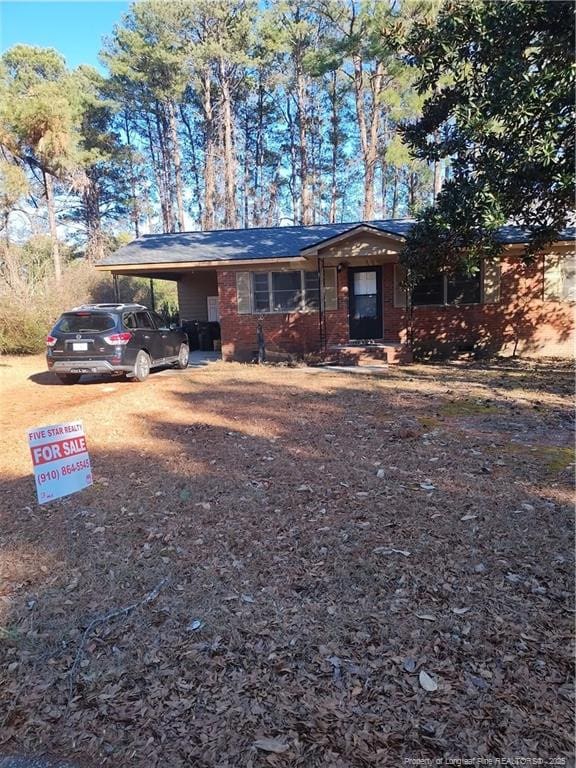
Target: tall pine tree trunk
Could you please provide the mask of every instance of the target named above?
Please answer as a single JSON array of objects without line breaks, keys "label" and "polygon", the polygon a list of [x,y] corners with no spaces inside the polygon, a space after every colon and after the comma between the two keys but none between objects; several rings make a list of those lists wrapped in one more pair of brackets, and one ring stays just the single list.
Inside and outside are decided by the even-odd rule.
[{"label": "tall pine tree trunk", "polygon": [[262,192],[263,170],[264,145],[265,141],[264,124],[264,88],[262,80],[262,74],[259,70],[258,75],[257,126],[255,140],[255,152],[253,218],[254,224],[260,226],[263,219],[263,206],[264,204]]},{"label": "tall pine tree trunk", "polygon": [[190,152],[192,176],[194,183],[194,192],[199,214],[200,221],[202,221],[203,204],[198,166],[198,160],[197,156],[196,143],[192,129],[184,108],[181,105],[180,110],[181,119],[186,131],[190,146]]},{"label": "tall pine tree trunk", "polygon": [[412,216],[415,212],[416,205],[417,187],[417,174],[414,172],[410,172],[408,176],[409,205],[409,211]]},{"label": "tall pine tree trunk", "polygon": [[100,260],[104,257],[103,235],[101,224],[100,199],[98,184],[96,179],[91,179],[83,194],[86,225],[88,236],[88,242],[86,255],[90,264]]},{"label": "tall pine tree trunk", "polygon": [[392,219],[396,218],[398,201],[398,181],[399,173],[398,169],[395,169],[394,176],[393,190],[392,209]]},{"label": "tall pine tree trunk", "polygon": [[203,80],[203,99],[202,104],[205,128],[204,133],[204,210],[202,224],[204,230],[214,229],[215,225],[215,157],[214,134],[214,118],[211,94],[211,84],[210,69],[206,68]]},{"label": "tall pine tree trunk", "polygon": [[183,187],[181,167],[181,163],[180,144],[177,129],[174,102],[168,101],[167,107],[168,111],[174,170],[174,174],[177,209],[177,216],[178,228],[180,232],[185,230],[184,210],[183,199]]},{"label": "tall pine tree trunk", "polygon": [[382,90],[383,68],[380,62],[370,77],[370,86],[372,105],[370,118],[366,113],[366,86],[364,80],[364,69],[362,59],[359,55],[353,55],[355,101],[364,169],[363,200],[363,220],[368,221],[374,218],[374,186],[378,153],[378,135],[380,120],[380,112],[378,101]]},{"label": "tall pine tree trunk", "polygon": [[157,187],[161,210],[162,226],[163,232],[169,232],[169,218],[164,189],[163,177],[156,151],[151,122],[147,111],[145,117],[147,129],[148,147],[149,151]]},{"label": "tall pine tree trunk", "polygon": [[222,116],[224,163],[224,227],[229,228],[235,228],[237,224],[236,197],[236,180],[232,108],[229,77],[225,64],[221,59],[219,67],[220,73],[220,84],[222,95]]},{"label": "tall pine tree trunk", "polygon": [[337,199],[338,190],[337,185],[337,168],[339,148],[339,120],[337,106],[337,72],[333,71],[329,93],[331,108],[331,127],[332,131],[331,142],[330,197],[329,218],[330,223],[336,223]]},{"label": "tall pine tree trunk", "polygon": [[302,223],[301,200],[298,196],[297,189],[297,169],[298,165],[295,133],[296,129],[292,115],[290,104],[290,98],[288,95],[286,106],[286,113],[289,132],[290,161],[290,180],[289,184],[292,203],[293,223]]},{"label": "tall pine tree trunk", "polygon": [[382,214],[382,218],[386,218],[388,211],[387,197],[388,189],[388,166],[384,157],[381,162],[381,196]]},{"label": "tall pine tree trunk", "polygon": [[11,246],[9,230],[9,223],[10,211],[6,209],[3,215],[4,223],[4,239],[5,243],[4,247],[0,250],[0,254],[4,262],[3,271],[3,277],[11,290],[15,294],[21,291],[23,283],[19,268],[18,260],[15,252]]},{"label": "tall pine tree trunk", "polygon": [[170,233],[175,232],[175,224],[173,206],[173,187],[171,183],[171,163],[170,150],[166,137],[166,121],[164,111],[160,103],[156,101],[156,111],[155,109],[157,131],[160,153],[162,183],[165,202],[166,215],[167,219],[165,232]]},{"label": "tall pine tree trunk", "polygon": [[136,238],[139,238],[139,227],[140,211],[136,185],[136,180],[133,157],[131,139],[130,127],[128,117],[128,110],[124,110],[124,126],[127,144],[129,152],[130,179],[131,195],[131,216],[135,231]]},{"label": "tall pine tree trunk", "polygon": [[434,164],[434,170],[433,193],[433,197],[435,203],[440,192],[442,188],[442,172],[441,161],[436,161]]},{"label": "tall pine tree trunk", "polygon": [[52,176],[43,169],[43,178],[47,207],[49,228],[52,246],[52,257],[56,281],[60,282],[62,274],[61,261],[58,238],[55,205]]},{"label": "tall pine tree trunk", "polygon": [[[442,186],[442,161],[439,159],[434,162],[433,174],[433,202],[435,203],[441,190]],[[438,132],[435,132],[434,137],[435,144],[439,142]]]},{"label": "tall pine tree trunk", "polygon": [[[244,117],[244,127],[243,125],[244,141],[243,172],[243,227],[248,229],[250,222],[250,164],[249,141],[249,136],[250,128],[248,116],[248,111],[246,111]],[[253,199],[252,203],[254,207]]]},{"label": "tall pine tree trunk", "polygon": [[302,72],[298,70],[296,80],[297,110],[297,119],[299,134],[299,154],[301,221],[303,225],[308,225],[312,223],[312,214],[310,202],[310,193],[308,159],[308,143],[307,110],[306,80]]}]

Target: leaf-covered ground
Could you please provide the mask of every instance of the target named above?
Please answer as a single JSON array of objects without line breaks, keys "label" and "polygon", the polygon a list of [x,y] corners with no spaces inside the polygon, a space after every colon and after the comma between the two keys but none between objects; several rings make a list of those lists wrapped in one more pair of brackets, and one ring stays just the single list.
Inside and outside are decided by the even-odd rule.
[{"label": "leaf-covered ground", "polygon": [[[0,754],[48,752],[90,766],[194,767],[281,766],[399,766],[408,758],[524,757],[568,760],[573,751],[573,466],[572,371],[559,364],[428,365],[386,371],[381,377],[217,363],[202,369],[156,373],[141,385],[118,380],[67,387],[55,384],[39,358],[2,358],[0,368],[3,446],[0,535]],[[93,488],[41,508],[36,503],[25,429],[80,418],[84,421],[95,479]],[[99,622],[89,623],[135,603],[135,609]]]}]

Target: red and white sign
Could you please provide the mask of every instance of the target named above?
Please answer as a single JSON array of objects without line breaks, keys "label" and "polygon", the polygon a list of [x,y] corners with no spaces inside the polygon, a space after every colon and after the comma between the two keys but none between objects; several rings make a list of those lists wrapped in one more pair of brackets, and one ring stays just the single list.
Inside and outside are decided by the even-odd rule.
[{"label": "red and white sign", "polygon": [[28,429],[28,439],[32,458],[39,504],[45,503],[78,491],[92,484],[92,474],[83,426],[81,421]]}]

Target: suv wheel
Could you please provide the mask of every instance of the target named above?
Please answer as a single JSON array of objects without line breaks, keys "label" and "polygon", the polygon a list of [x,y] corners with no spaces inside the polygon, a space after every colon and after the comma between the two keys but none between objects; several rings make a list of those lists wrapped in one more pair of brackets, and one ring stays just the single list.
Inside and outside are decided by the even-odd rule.
[{"label": "suv wheel", "polygon": [[56,375],[62,384],[71,385],[76,384],[80,380],[81,376],[80,374],[61,373],[57,373]]},{"label": "suv wheel", "polygon": [[189,349],[188,345],[183,343],[180,346],[177,363],[176,364],[177,369],[184,369],[188,367],[189,357]]},{"label": "suv wheel", "polygon": [[142,382],[147,378],[150,372],[151,364],[151,360],[148,354],[141,349],[136,356],[133,373],[133,378],[137,381]]}]

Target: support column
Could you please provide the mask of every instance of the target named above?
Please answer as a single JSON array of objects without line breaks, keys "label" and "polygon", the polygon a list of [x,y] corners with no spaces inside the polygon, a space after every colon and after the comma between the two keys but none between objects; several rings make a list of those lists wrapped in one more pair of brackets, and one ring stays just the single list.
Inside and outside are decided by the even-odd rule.
[{"label": "support column", "polygon": [[155,302],[154,289],[153,280],[154,279],[150,278],[150,288],[151,306],[151,310],[155,312]]}]

